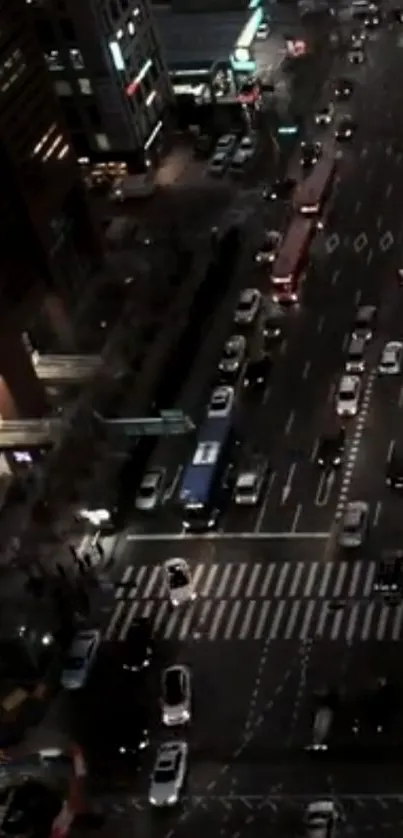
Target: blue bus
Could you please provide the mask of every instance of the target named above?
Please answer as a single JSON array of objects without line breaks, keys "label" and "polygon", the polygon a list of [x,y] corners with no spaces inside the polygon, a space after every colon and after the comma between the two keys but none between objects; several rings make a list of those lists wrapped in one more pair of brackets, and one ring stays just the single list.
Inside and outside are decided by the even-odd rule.
[{"label": "blue bus", "polygon": [[225,490],[225,478],[231,467],[230,453],[235,442],[233,419],[231,414],[225,417],[208,418],[204,423],[200,431],[197,443],[191,460],[184,472],[179,493],[179,501],[182,508],[184,518],[183,523],[185,530],[205,530],[214,528],[217,522],[223,490]]}]

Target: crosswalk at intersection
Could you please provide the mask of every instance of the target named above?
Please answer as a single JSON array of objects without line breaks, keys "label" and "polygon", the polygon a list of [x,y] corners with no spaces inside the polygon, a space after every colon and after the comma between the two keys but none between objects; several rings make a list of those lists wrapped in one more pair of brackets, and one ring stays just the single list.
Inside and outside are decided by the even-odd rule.
[{"label": "crosswalk at intersection", "polygon": [[373,561],[355,560],[339,562],[197,563],[192,570],[193,583],[197,596],[196,600],[177,609],[172,609],[168,600],[161,567],[151,565],[127,568],[115,588],[115,606],[105,633],[107,639],[124,640],[131,622],[138,617],[147,617],[153,622],[155,633],[165,639],[192,640],[306,640],[310,638],[322,638],[336,641],[399,640],[402,632],[403,604],[388,604],[372,594],[377,564]]}]

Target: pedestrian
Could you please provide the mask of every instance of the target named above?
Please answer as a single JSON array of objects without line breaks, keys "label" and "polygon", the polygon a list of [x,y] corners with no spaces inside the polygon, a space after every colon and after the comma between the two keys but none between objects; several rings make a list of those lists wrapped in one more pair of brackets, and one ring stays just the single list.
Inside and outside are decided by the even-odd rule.
[{"label": "pedestrian", "polygon": [[92,568],[92,561],[89,553],[85,553],[82,557],[82,561],[85,567],[89,570],[93,569]]},{"label": "pedestrian", "polygon": [[66,579],[67,577],[66,569],[64,567],[60,562],[56,562],[56,569],[59,575],[62,579]]}]

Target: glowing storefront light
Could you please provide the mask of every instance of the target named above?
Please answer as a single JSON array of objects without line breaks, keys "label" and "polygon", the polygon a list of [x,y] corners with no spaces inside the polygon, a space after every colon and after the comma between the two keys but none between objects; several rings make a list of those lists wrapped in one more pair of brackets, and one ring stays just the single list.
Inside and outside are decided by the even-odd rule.
[{"label": "glowing storefront light", "polygon": [[134,95],[139,85],[146,75],[152,65],[152,60],[148,59],[144,64],[135,79],[127,86],[126,91],[127,95],[130,96]]},{"label": "glowing storefront light", "polygon": [[160,120],[156,125],[150,135],[146,141],[144,145],[144,150],[147,151],[150,147],[161,130],[163,125],[162,121]]},{"label": "glowing storefront light", "polygon": [[252,14],[236,42],[233,55],[231,59],[232,66],[237,70],[253,70],[256,66],[252,58],[250,48],[259,26],[263,19],[263,12],[262,8],[257,8]]},{"label": "glowing storefront light", "polygon": [[113,60],[115,67],[118,71],[124,71],[125,65],[122,53],[120,47],[116,41],[109,42],[109,47]]}]

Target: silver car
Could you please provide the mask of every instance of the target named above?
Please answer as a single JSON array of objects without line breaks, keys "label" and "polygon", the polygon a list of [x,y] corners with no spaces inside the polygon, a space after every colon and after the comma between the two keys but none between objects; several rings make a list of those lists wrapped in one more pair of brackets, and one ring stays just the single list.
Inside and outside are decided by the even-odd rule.
[{"label": "silver car", "polygon": [[188,746],[185,741],[176,740],[162,743],[159,748],[151,777],[148,799],[150,804],[157,807],[165,807],[177,804],[180,793],[183,787],[187,772]]},{"label": "silver car", "polygon": [[211,159],[208,166],[208,171],[211,175],[218,176],[222,176],[227,168],[228,163],[228,159],[227,154],[223,151],[216,151],[214,155]]},{"label": "silver car", "polygon": [[161,496],[165,474],[165,470],[157,468],[146,472],[143,477],[136,497],[135,504],[136,508],[141,511],[153,511],[157,506]]},{"label": "silver car", "polygon": [[95,658],[100,641],[101,636],[99,630],[95,629],[89,629],[78,632],[71,645],[61,676],[61,684],[64,689],[73,690],[82,688],[87,680],[91,666]]},{"label": "silver car", "polygon": [[241,292],[234,316],[234,320],[237,325],[251,325],[254,321],[259,311],[262,298],[260,291],[254,288],[247,288]]},{"label": "silver car", "polygon": [[167,726],[174,726],[186,724],[191,720],[191,680],[190,669],[184,665],[174,665],[164,670],[162,677],[162,696],[161,700],[162,708],[162,722]]},{"label": "silver car", "polygon": [[317,800],[308,804],[304,814],[304,825],[306,838],[330,838],[333,834],[335,825],[337,818],[337,814],[335,804],[332,800]]},{"label": "silver car", "polygon": [[222,357],[219,363],[219,371],[226,376],[232,377],[237,375],[244,363],[246,354],[246,340],[244,336],[240,335],[233,335],[226,343]]},{"label": "silver car", "polygon": [[352,548],[361,546],[365,539],[368,530],[369,512],[369,505],[363,501],[352,501],[347,504],[341,523],[338,540],[341,547],[348,548]]}]

